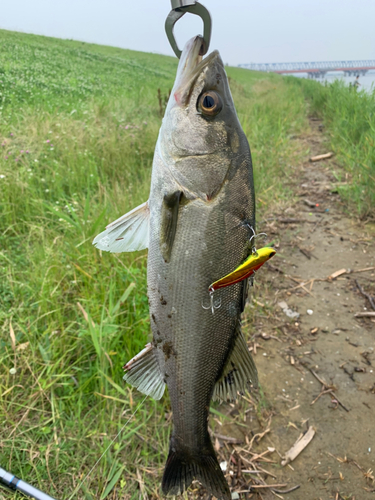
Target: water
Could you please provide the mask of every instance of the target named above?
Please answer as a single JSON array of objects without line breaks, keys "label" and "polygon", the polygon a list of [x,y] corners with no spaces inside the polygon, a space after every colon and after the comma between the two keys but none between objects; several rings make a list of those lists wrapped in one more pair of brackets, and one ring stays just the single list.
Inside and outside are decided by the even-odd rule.
[{"label": "water", "polygon": [[[336,72],[329,72],[322,78],[317,78],[316,81],[321,82],[328,81],[326,82],[332,83],[335,79],[340,79],[344,81],[346,85],[348,85],[356,80],[356,76],[347,76],[342,72],[334,71]],[[360,85],[359,90],[365,89],[367,91],[371,91],[372,87],[375,91],[375,71],[373,70],[367,72],[364,76],[360,75],[359,80]],[[292,76],[303,78],[308,78],[307,73],[303,73],[299,74],[293,74]]]}]

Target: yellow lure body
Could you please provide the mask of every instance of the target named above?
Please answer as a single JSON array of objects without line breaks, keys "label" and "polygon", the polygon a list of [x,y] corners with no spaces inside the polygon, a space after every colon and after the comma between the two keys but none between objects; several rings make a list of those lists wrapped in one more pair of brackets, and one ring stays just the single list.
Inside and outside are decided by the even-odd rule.
[{"label": "yellow lure body", "polygon": [[241,281],[251,276],[257,270],[267,261],[277,253],[273,248],[269,247],[265,247],[258,250],[253,254],[252,254],[241,264],[233,271],[227,275],[211,284],[208,290],[212,292],[220,288],[226,287],[232,285]]}]

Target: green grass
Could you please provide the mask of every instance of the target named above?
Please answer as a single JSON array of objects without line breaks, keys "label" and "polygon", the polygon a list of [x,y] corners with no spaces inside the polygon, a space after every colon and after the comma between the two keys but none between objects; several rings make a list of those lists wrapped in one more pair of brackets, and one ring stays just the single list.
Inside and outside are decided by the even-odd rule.
[{"label": "green grass", "polygon": [[357,91],[352,87],[345,86],[344,82],[338,80],[329,85],[324,86],[315,82],[302,79],[290,78],[289,82],[295,87],[302,88],[311,105],[311,111],[323,119],[329,136],[332,150],[335,152],[339,165],[344,167],[345,171],[340,168],[334,171],[338,180],[347,182],[339,188],[340,194],[352,211],[364,219],[375,216],[375,89],[371,92]]},{"label": "green grass", "polygon": [[[147,199],[154,147],[161,121],[157,89],[164,98],[172,87],[177,63],[175,58],[4,31],[0,31],[0,428],[0,465],[59,498],[68,498],[144,398],[122,381],[122,364],[144,347],[150,331],[146,291],[146,252],[125,255],[102,254],[90,243],[106,224]],[[291,162],[296,147],[290,137],[307,126],[303,89],[296,89],[279,76],[259,74],[236,68],[227,68],[238,113],[252,149],[259,214],[289,197],[284,184],[293,173]],[[160,402],[147,400],[100,462],[75,498],[139,499],[140,486],[152,498],[159,498],[159,484],[167,453],[170,422],[164,417],[169,411],[168,396]]]}]

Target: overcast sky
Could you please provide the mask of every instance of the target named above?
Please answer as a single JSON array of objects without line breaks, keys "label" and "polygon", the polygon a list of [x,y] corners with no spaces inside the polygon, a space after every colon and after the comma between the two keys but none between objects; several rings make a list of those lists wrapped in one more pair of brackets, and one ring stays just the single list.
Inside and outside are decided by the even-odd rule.
[{"label": "overcast sky", "polygon": [[[284,62],[375,59],[375,0],[200,0],[210,10],[213,20],[213,35],[210,49],[219,49],[224,61],[232,65],[254,62]],[[1,0],[0,17],[0,28],[63,38],[72,39],[144,51],[173,55],[164,32],[164,23],[170,8],[170,0]],[[187,14],[176,25],[176,37],[180,45],[192,36],[202,32],[202,22],[195,15]]]}]

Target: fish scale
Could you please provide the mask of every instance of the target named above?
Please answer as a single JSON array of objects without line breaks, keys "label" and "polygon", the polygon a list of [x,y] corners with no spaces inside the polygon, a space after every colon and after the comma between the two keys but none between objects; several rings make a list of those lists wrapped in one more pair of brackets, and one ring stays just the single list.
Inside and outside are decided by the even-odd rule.
[{"label": "fish scale", "polygon": [[[148,280],[152,285],[157,279],[158,275],[162,277],[158,288],[150,286],[149,290],[150,312],[156,317],[156,325],[152,324],[154,338],[158,336],[156,331],[162,331],[164,342],[158,345],[160,363],[165,365],[165,371],[174,417],[174,435],[193,453],[198,453],[206,439],[208,410],[214,386],[226,359],[239,317],[243,285],[239,284],[216,293],[221,300],[221,307],[213,314],[201,306],[209,300],[208,285],[217,278],[227,273],[243,259],[243,249],[250,236],[245,228],[237,233],[240,238],[233,238],[232,233],[239,220],[233,215],[231,227],[226,224],[223,215],[223,205],[227,205],[241,186],[235,180],[226,186],[220,198],[206,205],[200,200],[190,202],[180,215],[170,262],[166,263],[160,253],[159,234],[160,217],[153,218],[153,210],[151,206],[151,223],[152,231],[149,244],[148,265]],[[162,179],[154,183],[156,190],[162,183],[165,190],[175,190],[176,186],[166,186],[163,180],[163,169],[153,168],[156,176],[160,171]],[[173,352],[167,361],[163,350],[166,341],[172,344]],[[160,214],[160,207],[155,207],[155,214]],[[161,297],[168,303],[162,306]],[[176,310],[176,314],[171,314],[172,307]],[[228,251],[222,252],[224,245]],[[244,211],[242,203],[239,210]]]}]

